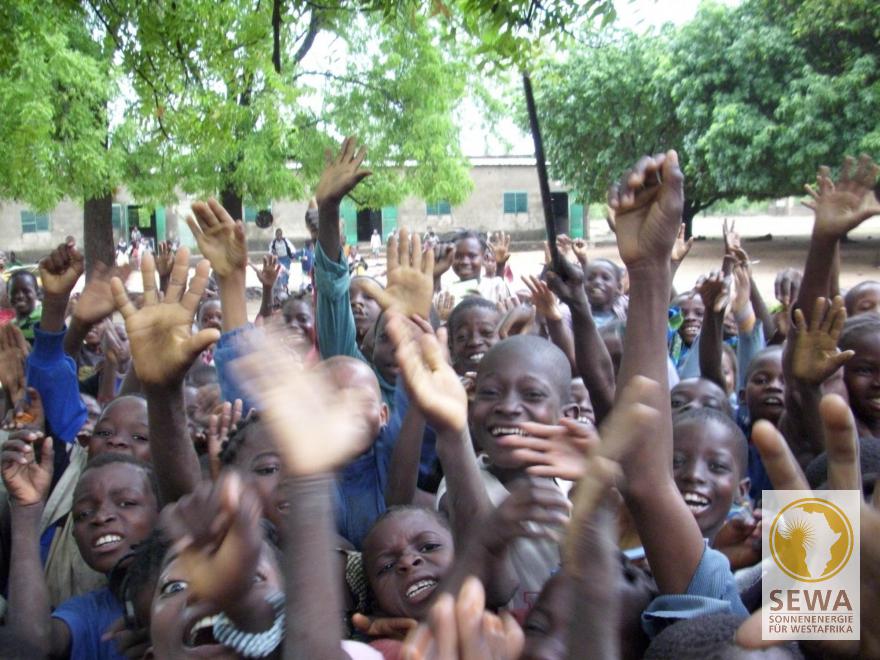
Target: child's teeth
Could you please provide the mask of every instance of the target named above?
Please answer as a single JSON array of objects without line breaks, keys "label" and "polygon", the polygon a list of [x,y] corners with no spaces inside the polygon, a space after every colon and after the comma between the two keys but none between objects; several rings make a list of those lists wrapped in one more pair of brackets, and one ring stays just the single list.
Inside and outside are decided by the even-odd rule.
[{"label": "child's teeth", "polygon": [[406,594],[407,598],[411,599],[418,595],[425,590],[433,587],[437,584],[437,580],[433,579],[424,579],[412,585],[407,589]]},{"label": "child's teeth", "polygon": [[112,534],[108,534],[98,538],[95,542],[93,547],[100,547],[107,544],[111,543],[122,542],[122,536]]},{"label": "child's teeth", "polygon": [[527,435],[520,429],[515,427],[497,427],[492,430],[491,434],[495,437],[498,437],[506,435],[516,435],[523,436]]}]

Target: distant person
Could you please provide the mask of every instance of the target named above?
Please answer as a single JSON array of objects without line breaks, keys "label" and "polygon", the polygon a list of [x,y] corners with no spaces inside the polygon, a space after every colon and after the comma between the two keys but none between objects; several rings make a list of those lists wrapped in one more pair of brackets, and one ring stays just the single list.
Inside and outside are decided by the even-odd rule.
[{"label": "distant person", "polygon": [[287,292],[288,288],[289,274],[292,261],[296,252],[293,244],[283,236],[283,232],[281,228],[276,228],[275,237],[271,242],[269,248],[269,253],[276,256],[283,269],[279,276],[283,291]]},{"label": "distant person", "polygon": [[378,259],[380,255],[382,244],[382,239],[377,229],[374,229],[372,233],[370,243],[372,255],[374,259]]}]

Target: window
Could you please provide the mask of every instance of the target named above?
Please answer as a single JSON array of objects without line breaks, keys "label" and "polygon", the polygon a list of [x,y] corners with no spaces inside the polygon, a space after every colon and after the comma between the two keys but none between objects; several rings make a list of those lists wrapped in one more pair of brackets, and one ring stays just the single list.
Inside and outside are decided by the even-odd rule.
[{"label": "window", "polygon": [[261,205],[251,201],[246,201],[243,205],[243,221],[246,223],[255,223],[258,216],[261,210],[267,210],[271,211],[271,202],[267,202]]},{"label": "window", "polygon": [[503,211],[505,214],[526,213],[528,212],[527,192],[505,192],[503,195]]},{"label": "window", "polygon": [[451,215],[451,206],[449,202],[444,200],[442,200],[435,203],[427,203],[427,215],[432,215],[436,216],[441,215]]},{"label": "window", "polygon": [[112,226],[115,231],[120,232],[122,231],[123,207],[121,204],[113,204],[112,207],[111,217],[112,221]]},{"label": "window", "polygon": [[48,214],[40,214],[27,210],[21,210],[21,228],[23,234],[29,233],[46,232],[50,232],[50,223]]}]

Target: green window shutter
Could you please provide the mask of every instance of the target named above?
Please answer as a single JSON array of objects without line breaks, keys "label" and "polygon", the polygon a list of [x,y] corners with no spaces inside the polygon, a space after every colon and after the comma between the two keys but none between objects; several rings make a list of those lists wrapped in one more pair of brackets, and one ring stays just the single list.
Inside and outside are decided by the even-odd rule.
[{"label": "green window shutter", "polygon": [[156,222],[156,241],[162,241],[166,240],[166,212],[164,206],[156,206],[155,210]]},{"label": "green window shutter", "polygon": [[21,229],[23,234],[27,233],[50,232],[50,220],[48,214],[40,214],[27,210],[21,210]]},{"label": "green window shutter", "polygon": [[451,206],[449,202],[445,200],[441,200],[434,203],[428,203],[426,206],[427,215],[432,215],[436,216],[441,215],[451,215]]},{"label": "green window shutter", "polygon": [[122,206],[119,204],[113,204],[112,207],[111,216],[112,226],[115,231],[122,231]]},{"label": "green window shutter", "polygon": [[254,223],[256,219],[257,214],[259,210],[256,206],[245,202],[243,209],[243,219],[245,223]]},{"label": "green window shutter", "polygon": [[569,214],[570,232],[572,238],[584,238],[585,235],[584,230],[584,205],[577,203],[573,203],[569,205]]},{"label": "green window shutter", "polygon": [[351,245],[357,244],[357,209],[354,203],[350,199],[345,198],[340,205],[340,215],[344,222],[345,226],[345,235],[347,243]]},{"label": "green window shutter", "polygon": [[528,209],[528,201],[526,192],[505,192],[503,195],[503,212],[506,214],[527,213]]},{"label": "green window shutter", "polygon": [[383,235],[383,241],[391,233],[397,229],[398,223],[398,209],[394,206],[387,206],[381,208],[382,220],[382,227],[381,232]]},{"label": "green window shutter", "polygon": [[503,195],[503,211],[505,214],[512,213],[516,213],[516,198],[515,193],[504,192]]}]

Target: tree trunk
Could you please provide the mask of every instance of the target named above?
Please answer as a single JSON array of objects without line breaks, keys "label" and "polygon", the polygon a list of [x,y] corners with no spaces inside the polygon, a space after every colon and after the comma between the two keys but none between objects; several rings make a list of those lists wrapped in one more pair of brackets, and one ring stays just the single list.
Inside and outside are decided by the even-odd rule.
[{"label": "tree trunk", "polygon": [[84,209],[84,246],[86,265],[86,278],[90,276],[96,262],[100,261],[109,266],[115,265],[115,243],[112,224],[112,193],[108,192],[98,198],[92,198],[85,200]]},{"label": "tree trunk", "polygon": [[690,239],[693,233],[693,228],[692,226],[694,217],[702,208],[699,201],[694,201],[689,199],[685,199],[682,215],[682,219],[685,226],[685,238]]},{"label": "tree trunk", "polygon": [[243,201],[241,196],[229,186],[221,192],[221,203],[222,205],[234,220],[243,219]]}]

